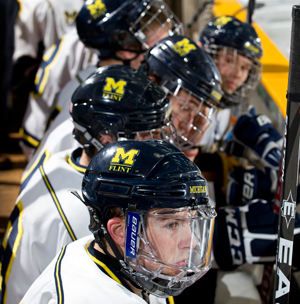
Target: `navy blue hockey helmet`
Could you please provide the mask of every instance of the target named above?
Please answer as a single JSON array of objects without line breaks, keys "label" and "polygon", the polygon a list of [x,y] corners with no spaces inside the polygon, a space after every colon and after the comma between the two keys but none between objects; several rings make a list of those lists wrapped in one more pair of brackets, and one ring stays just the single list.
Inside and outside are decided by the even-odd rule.
[{"label": "navy blue hockey helmet", "polygon": [[149,41],[152,37],[159,36],[158,32],[165,31],[167,36],[175,33],[179,33],[183,31],[181,22],[178,19],[165,3],[164,1],[158,0],[86,0],[77,17],[76,22],[78,35],[83,43],[89,47],[96,49],[99,53],[100,59],[104,59],[109,57],[113,57],[116,50],[121,50],[125,47],[139,42],[140,48],[147,49]]},{"label": "navy blue hockey helmet", "polygon": [[224,107],[236,105],[246,97],[250,90],[253,90],[259,82],[262,69],[259,60],[262,57],[263,53],[261,41],[254,28],[251,24],[242,22],[233,16],[224,15],[220,17],[216,18],[209,22],[207,27],[202,31],[200,38],[203,48],[207,50],[213,57],[218,64],[217,60],[221,50],[223,51],[222,56],[226,57],[226,52],[235,52],[235,54],[239,54],[251,60],[252,64],[247,80],[240,87],[237,91],[232,94],[225,93],[221,102]]},{"label": "navy blue hockey helmet", "polygon": [[[210,259],[210,252],[212,237],[213,222],[216,215],[214,208],[209,205],[206,180],[202,177],[199,168],[174,146],[166,142],[156,140],[152,141],[125,141],[112,143],[98,152],[91,161],[85,173],[82,185],[83,198],[91,213],[91,223],[90,228],[94,235],[100,230],[111,246],[120,265],[120,273],[138,287],[158,296],[165,297],[179,294],[207,272],[211,266]],[[102,222],[108,210],[113,207],[118,207],[124,212],[125,218],[124,245],[124,255],[122,256],[116,247],[112,246],[108,226]],[[96,242],[103,246],[103,242],[96,238]],[[120,263],[121,258],[125,263]],[[158,244],[161,239],[163,243]]]},{"label": "navy blue hockey helmet", "polygon": [[[196,205],[208,205],[208,194],[206,186],[206,180],[201,176],[199,168],[191,161],[177,148],[173,145],[164,141],[155,140],[143,141],[129,141],[119,141],[108,145],[97,153],[93,158],[86,171],[82,187],[83,195],[86,201],[89,205],[98,210],[103,218],[107,208],[112,207],[120,207],[124,212],[128,208],[129,204],[135,204],[137,209],[142,210],[146,212],[153,208],[178,208]],[[190,191],[194,186],[201,186],[206,191]]]},{"label": "navy blue hockey helmet", "polygon": [[[154,77],[156,82],[168,92],[172,101],[174,123],[177,131],[178,143],[181,150],[200,145],[201,138],[211,121],[211,115],[213,110],[219,106],[219,102],[223,94],[221,87],[221,77],[213,59],[206,51],[200,48],[188,37],[177,35],[163,39],[145,53],[144,59],[139,70],[143,71],[146,75]],[[188,94],[187,98],[183,100],[179,95],[181,89],[185,90]],[[190,97],[194,97],[200,103],[190,103]],[[186,132],[186,128],[192,128],[191,132]],[[176,123],[176,118],[182,122],[182,124]],[[207,113],[207,107],[211,108]],[[186,115],[189,111],[191,115]],[[180,107],[176,106],[180,103]],[[198,118],[206,118],[204,120]]]},{"label": "navy blue hockey helmet", "polygon": [[[99,68],[78,87],[73,94],[70,105],[70,113],[75,127],[73,133],[76,140],[86,147],[94,146],[100,150],[104,145],[117,140],[138,139],[145,132],[149,131],[152,137],[152,129],[159,132],[158,138],[164,138],[162,129],[168,125],[171,108],[170,102],[165,93],[159,86],[155,84],[145,75],[130,67],[122,65],[112,65]],[[170,136],[171,132],[168,131],[166,136]]]}]

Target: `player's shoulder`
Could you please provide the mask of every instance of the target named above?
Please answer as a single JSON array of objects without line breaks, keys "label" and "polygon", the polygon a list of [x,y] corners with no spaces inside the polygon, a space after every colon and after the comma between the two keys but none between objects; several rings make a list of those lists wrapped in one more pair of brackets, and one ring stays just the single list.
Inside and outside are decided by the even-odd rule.
[{"label": "player's shoulder", "polygon": [[85,69],[80,71],[79,72],[77,75],[80,80],[78,81],[82,82],[84,81],[92,74],[97,70],[97,66],[90,66]]},{"label": "player's shoulder", "polygon": [[62,89],[58,94],[58,102],[60,98],[65,98],[68,96],[70,97],[69,100],[74,92],[74,90],[90,76],[97,68],[96,66],[90,66],[78,72],[75,77],[70,80],[69,81]]},{"label": "player's shoulder", "polygon": [[44,151],[28,171],[26,176],[22,179],[21,189],[20,196],[25,190],[34,189],[36,184],[37,183],[48,175],[53,179],[56,175],[61,177],[63,173],[69,171],[73,171],[68,161],[74,149],[70,149],[58,152],[51,155],[51,154],[47,148]]},{"label": "player's shoulder", "polygon": [[21,191],[16,201],[22,201],[24,208],[29,205],[33,206],[34,205],[40,206],[40,203],[45,204],[51,201],[51,206],[54,200],[62,201],[68,198],[68,200],[75,198],[70,194],[68,190],[73,189],[80,191],[81,184],[85,167],[78,165],[71,157],[72,149],[53,154],[46,163],[41,165],[31,172],[21,185]]},{"label": "player's shoulder", "polygon": [[[71,149],[68,149],[61,151],[55,153],[50,156],[48,161],[44,164],[44,166],[48,171],[48,169],[52,171],[57,170],[64,170],[64,169],[69,167],[68,159],[76,152],[75,151],[73,148],[69,148]],[[81,148],[77,148],[76,151],[77,152],[76,155],[80,155],[82,150]]]},{"label": "player's shoulder", "polygon": [[22,9],[26,9],[34,11],[34,9],[45,2],[47,1],[41,0],[18,0],[18,1],[20,5],[21,13],[22,11]]}]

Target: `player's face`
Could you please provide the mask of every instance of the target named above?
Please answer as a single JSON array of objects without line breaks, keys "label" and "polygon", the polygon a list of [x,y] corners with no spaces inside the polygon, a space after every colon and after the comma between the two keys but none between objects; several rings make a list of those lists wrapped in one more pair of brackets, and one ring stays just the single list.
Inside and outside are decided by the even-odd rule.
[{"label": "player's face", "polygon": [[248,58],[237,53],[231,50],[225,48],[221,49],[217,56],[215,57],[215,61],[222,78],[222,90],[228,94],[233,94],[247,79],[252,66],[252,61]]},{"label": "player's face", "polygon": [[[199,100],[194,96],[190,95],[186,90],[181,89],[176,96],[171,97],[172,107],[172,114],[173,122],[179,136],[179,143],[183,143],[185,138],[192,143],[193,146],[199,146],[204,132],[208,126],[209,122],[210,121],[206,118],[210,116],[213,109],[205,104]],[[198,148],[192,148],[183,150],[187,157],[193,161],[198,152]]]},{"label": "player's face", "polygon": [[[148,213],[146,227],[148,240],[151,245],[152,253],[155,260],[160,262],[159,264],[148,259],[144,259],[144,266],[149,270],[156,270],[163,264],[167,264],[171,266],[175,266],[175,268],[169,267],[164,267],[163,272],[164,274],[173,276],[178,274],[180,271],[176,267],[185,267],[189,256],[190,250],[196,246],[196,242],[192,235],[191,221],[188,217],[188,213],[186,211],[179,214],[167,214],[153,215],[155,211]],[[143,250],[144,245],[140,243],[141,250]]]},{"label": "player's face", "polygon": [[142,140],[155,139],[162,140],[162,134],[161,129],[158,129],[150,131],[140,132],[136,135],[135,140],[142,141]]}]

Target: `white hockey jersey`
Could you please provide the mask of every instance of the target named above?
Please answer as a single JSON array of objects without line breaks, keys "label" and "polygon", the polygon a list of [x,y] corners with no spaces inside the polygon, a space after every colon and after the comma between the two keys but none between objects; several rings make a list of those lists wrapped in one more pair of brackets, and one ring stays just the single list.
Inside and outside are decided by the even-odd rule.
[{"label": "white hockey jersey", "polygon": [[42,62],[38,70],[35,81],[35,90],[30,96],[23,120],[21,131],[22,139],[28,149],[23,149],[24,154],[26,155],[27,159],[31,158],[33,153],[37,147],[44,134],[48,118],[51,112],[55,107],[55,96],[79,71],[83,70],[89,66],[96,66],[98,62],[98,56],[92,50],[88,48],[80,41],[75,28],[60,39],[57,44],[52,46],[45,54]]},{"label": "white hockey jersey", "polygon": [[[105,304],[146,304],[147,302],[141,297],[132,292],[129,286],[123,278],[113,269],[106,265],[95,257],[92,247],[93,241],[93,236],[87,236],[67,246],[63,247],[61,251],[42,274],[34,283],[30,288],[22,300],[21,304],[53,304],[57,303],[72,304],[86,304],[90,303]],[[166,299],[162,298],[158,298],[151,295],[149,296],[150,304],[161,304],[166,303]]]},{"label": "white hockey jersey", "polygon": [[37,168],[36,164],[38,164],[47,150],[47,153],[52,155],[56,153],[64,150],[73,148],[74,149],[81,146],[79,142],[74,139],[72,133],[74,127],[69,112],[69,106],[73,92],[84,80],[96,70],[96,66],[91,66],[80,72],[71,80],[70,80],[57,95],[56,111],[52,114],[58,114],[50,125],[41,142],[38,149],[26,166],[22,175],[21,183],[27,183],[27,181],[32,175]]},{"label": "white hockey jersey", "polygon": [[226,133],[230,126],[231,113],[231,109],[227,108],[225,109],[219,109],[213,113],[213,114],[211,118],[211,123],[208,128],[205,132],[203,137],[201,141],[201,148],[202,152],[214,152],[216,143],[223,139]]},{"label": "white hockey jersey", "polygon": [[45,49],[46,50],[54,44],[65,34],[74,27],[76,17],[84,2],[83,0],[19,0],[20,5],[20,9],[18,17],[16,20],[15,29],[15,49],[13,59],[16,60],[23,56],[28,56],[37,59],[38,47],[39,42],[43,42]]},{"label": "white hockey jersey", "polygon": [[80,148],[73,152],[70,150],[62,152],[50,157],[48,161],[39,166],[26,186],[20,193],[9,221],[7,230],[2,243],[1,250],[1,297],[4,304],[14,304],[19,302],[35,279],[39,276],[63,246],[77,239],[90,234],[88,227],[89,223],[89,213],[85,205],[69,191],[74,189],[81,193],[82,178],[86,169],[75,160],[81,155],[82,149]]}]

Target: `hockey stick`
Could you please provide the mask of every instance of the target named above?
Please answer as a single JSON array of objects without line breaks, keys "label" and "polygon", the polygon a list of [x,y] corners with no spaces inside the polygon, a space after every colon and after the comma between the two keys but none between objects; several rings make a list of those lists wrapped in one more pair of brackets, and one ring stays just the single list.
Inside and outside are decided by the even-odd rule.
[{"label": "hockey stick", "polygon": [[273,304],[287,304],[289,300],[293,244],[294,230],[296,207],[296,197],[298,180],[299,162],[300,110],[300,88],[299,84],[300,74],[300,57],[298,53],[300,46],[300,5],[294,5],[292,9],[292,24],[289,69],[287,100],[286,120],[283,149],[283,155],[281,169],[281,196],[280,201],[278,235],[276,258],[276,265],[273,300]]},{"label": "hockey stick", "polygon": [[204,0],[199,6],[197,10],[193,16],[190,19],[187,23],[186,26],[186,30],[190,29],[192,25],[196,22],[198,18],[204,11],[208,5],[212,5],[214,4],[214,0]]},{"label": "hockey stick", "polygon": [[247,23],[251,24],[252,22],[252,17],[255,7],[255,0],[249,0],[247,14]]}]

